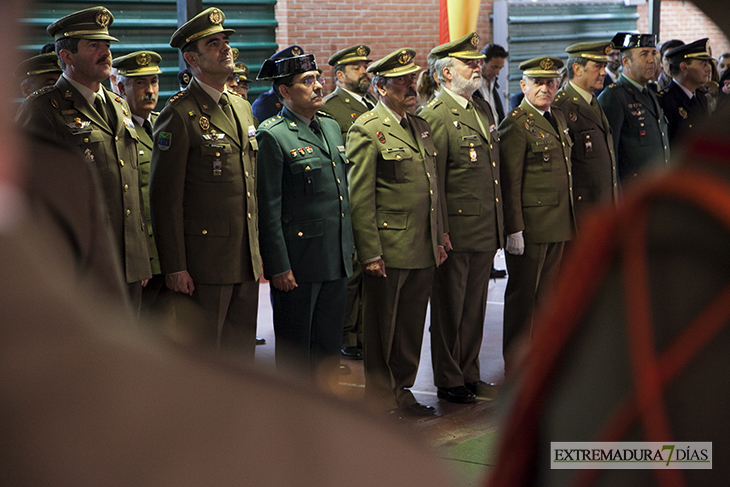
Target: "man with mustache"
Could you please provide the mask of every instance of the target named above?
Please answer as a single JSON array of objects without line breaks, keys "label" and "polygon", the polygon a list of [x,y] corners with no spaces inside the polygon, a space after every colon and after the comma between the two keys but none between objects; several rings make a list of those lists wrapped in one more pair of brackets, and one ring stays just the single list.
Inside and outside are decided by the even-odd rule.
[{"label": "man with mustache", "polygon": [[258,304],[258,280],[262,272],[258,240],[255,161],[257,148],[254,121],[249,103],[238,95],[227,90],[225,83],[234,68],[229,39],[235,31],[222,26],[226,16],[220,9],[211,7],[194,16],[172,35],[169,45],[180,50],[193,77],[187,89],[173,96],[161,112],[155,124],[150,183],[150,200],[154,237],[167,287],[180,294],[202,310],[205,327],[199,336],[203,345],[213,345],[217,350],[230,352],[250,362],[253,358]]},{"label": "man with mustache", "polygon": [[577,217],[581,218],[587,210],[600,203],[616,202],[618,195],[618,187],[613,139],[610,126],[594,94],[602,88],[608,61],[607,55],[613,51],[613,44],[609,42],[585,42],[571,45],[565,49],[569,56],[567,63],[569,81],[556,95],[553,106],[557,107],[566,115],[569,134],[574,143],[572,150],[573,196]]},{"label": "man with mustache", "polygon": [[645,171],[664,168],[668,165],[670,152],[668,124],[656,95],[647,84],[654,79],[657,68],[655,40],[655,34],[617,33],[612,42],[620,52],[623,70],[618,82],[604,89],[597,99],[611,126],[617,163],[617,173],[621,185],[625,185],[639,176]]},{"label": "man with mustache", "polygon": [[105,7],[94,7],[73,13],[48,25],[47,32],[54,37],[63,73],[54,86],[38,91],[23,103],[18,114],[18,121],[27,127],[75,147],[99,173],[107,217],[121,260],[124,274],[134,310],[139,313],[143,286],[151,276],[149,246],[138,173],[138,135],[133,123],[128,104],[121,98],[105,88],[101,83],[109,77],[112,63],[110,41],[118,40],[108,34],[108,29],[115,19]]},{"label": "man with mustache", "polygon": [[474,403],[477,394],[486,395],[494,388],[481,380],[479,360],[485,318],[488,287],[494,254],[503,246],[503,201],[499,181],[499,141],[493,112],[488,102],[473,95],[484,84],[479,62],[486,56],[477,50],[479,36],[474,31],[459,39],[436,47],[428,54],[442,87],[438,95],[419,113],[432,127],[434,144],[437,150],[437,172],[442,196],[441,202],[449,259],[435,271],[431,301],[431,345],[434,380],[439,398],[456,403]]},{"label": "man with mustache", "polygon": [[312,53],[283,59],[265,61],[257,79],[273,80],[273,89],[283,106],[280,114],[264,122],[259,128],[256,138],[259,145],[258,172],[260,244],[266,279],[271,280],[277,368],[288,366],[302,370],[313,378],[336,376],[341,346],[348,278],[352,273],[351,260],[354,251],[350,215],[345,150],[338,125],[332,118],[318,111],[323,103],[322,91],[324,82]]},{"label": "man with mustache", "polygon": [[544,297],[560,266],[565,242],[572,238],[575,228],[571,173],[571,141],[563,113],[560,109],[551,106],[559,85],[563,63],[559,58],[546,56],[523,61],[518,67],[524,72],[520,85],[525,96],[521,104],[508,115],[499,126],[502,192],[504,196],[504,229],[507,236],[505,257],[509,276],[504,299],[503,350],[507,374],[515,362],[516,339],[521,335],[529,336],[532,326],[534,311]]},{"label": "man with mustache", "polygon": [[444,235],[435,158],[436,152],[428,123],[421,117],[408,113],[415,108],[417,97],[415,86],[416,74],[420,68],[412,62],[417,52],[409,48],[400,48],[369,66],[368,72],[374,75],[373,83],[380,98],[374,110],[359,117],[348,132],[347,155],[352,165],[350,171],[353,228],[358,255],[364,270],[364,361],[366,381],[365,397],[389,408],[394,404],[406,414],[422,416],[435,414],[435,408],[418,402],[411,391],[418,369],[426,311],[435,267],[446,259]]},{"label": "man with mustache", "polygon": [[[371,84],[371,79],[367,71],[368,64],[372,62],[368,57],[370,53],[370,47],[363,45],[356,45],[339,51],[331,56],[328,61],[329,65],[334,67],[337,87],[334,92],[326,96],[322,110],[332,116],[339,123],[343,140],[346,140],[347,132],[356,119],[364,113],[373,109],[377,101],[369,91]],[[356,253],[353,257],[353,274],[348,282],[348,292],[343,333],[343,347],[341,353],[343,357],[351,359],[362,359],[362,271]]]},{"label": "man with mustache", "polygon": [[129,105],[135,129],[138,135],[139,175],[152,257],[151,262],[153,276],[143,290],[142,297],[142,308],[150,311],[161,308],[162,300],[158,301],[165,289],[165,279],[160,270],[159,260],[153,235],[149,202],[149,183],[150,165],[153,148],[153,127],[159,114],[153,111],[157,104],[159,92],[159,80],[161,56],[154,51],[136,51],[114,60],[112,66],[116,71],[117,92]]}]

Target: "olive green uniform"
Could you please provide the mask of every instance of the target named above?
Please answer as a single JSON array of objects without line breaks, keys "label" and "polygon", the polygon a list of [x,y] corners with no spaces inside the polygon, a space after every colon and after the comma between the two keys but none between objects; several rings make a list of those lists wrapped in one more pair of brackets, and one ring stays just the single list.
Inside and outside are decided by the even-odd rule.
[{"label": "olive green uniform", "polygon": [[[358,117],[370,110],[366,105],[358,101],[344,90],[338,86],[333,92],[325,97],[325,102],[322,108],[323,111],[331,115],[339,124],[343,140],[346,140],[347,132]],[[364,97],[374,107],[377,102],[368,92]]]}]

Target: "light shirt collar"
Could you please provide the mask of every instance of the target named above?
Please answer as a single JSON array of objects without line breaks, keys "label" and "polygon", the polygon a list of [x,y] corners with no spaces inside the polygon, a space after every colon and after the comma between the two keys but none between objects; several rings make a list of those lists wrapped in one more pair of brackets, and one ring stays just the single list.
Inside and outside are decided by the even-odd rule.
[{"label": "light shirt collar", "polygon": [[144,121],[150,121],[150,123],[152,123],[149,117],[146,119],[133,114],[132,115],[133,119],[137,122],[139,126],[143,127]]},{"label": "light shirt collar", "polygon": [[586,102],[590,105],[593,99],[594,95],[580,87],[571,81],[569,81],[570,85],[583,97]]},{"label": "light shirt collar", "polygon": [[[211,86],[196,78],[195,78],[203,91],[211,97],[217,105],[220,101],[222,92]],[[227,92],[227,88],[225,88],[224,91]]]},{"label": "light shirt collar", "polygon": [[621,76],[622,77],[627,80],[633,85],[639,89],[640,90],[644,90],[642,89],[646,88],[646,85],[641,85],[641,84],[622,73]]},{"label": "light shirt collar", "polygon": [[72,79],[64,73],[61,75],[76,89],[77,89],[84,99],[93,107],[95,106],[95,97],[98,93],[104,102],[106,102],[106,97],[104,93],[103,87],[100,82],[99,90],[95,92],[78,82]]},{"label": "light shirt collar", "polygon": [[545,111],[541,110],[537,108],[529,102],[529,101],[525,96],[524,100],[527,104],[542,115],[544,116]]},{"label": "light shirt collar", "polygon": [[287,107],[290,112],[307,126],[309,126],[313,119],[309,119],[302,115],[294,111]]},{"label": "light shirt collar", "polygon": [[688,97],[688,98],[692,99],[694,97],[694,93],[690,91],[684,86],[674,78],[672,81],[673,82],[677,84],[685,93]]},{"label": "light shirt collar", "polygon": [[360,95],[344,88],[345,87],[340,86],[340,90],[341,89],[349,95],[356,99],[357,101],[366,106],[366,105],[363,100],[363,96]]},{"label": "light shirt collar", "polygon": [[443,87],[444,91],[454,99],[462,108],[466,109],[469,101],[464,97],[460,95],[445,87]]}]

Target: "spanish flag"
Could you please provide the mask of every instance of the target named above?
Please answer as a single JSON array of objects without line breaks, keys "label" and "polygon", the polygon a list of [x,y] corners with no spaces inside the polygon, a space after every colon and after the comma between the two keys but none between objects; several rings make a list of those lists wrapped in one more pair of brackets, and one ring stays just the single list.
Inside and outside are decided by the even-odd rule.
[{"label": "spanish flag", "polygon": [[439,38],[439,44],[443,44],[459,38],[471,32],[476,31],[480,5],[480,0],[440,0],[440,15]]}]

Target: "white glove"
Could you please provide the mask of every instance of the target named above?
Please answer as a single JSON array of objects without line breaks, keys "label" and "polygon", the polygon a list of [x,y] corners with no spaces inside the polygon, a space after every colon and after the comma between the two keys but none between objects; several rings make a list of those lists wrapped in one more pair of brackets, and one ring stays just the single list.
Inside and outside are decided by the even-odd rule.
[{"label": "white glove", "polygon": [[525,247],[523,234],[522,230],[518,232],[513,234],[508,235],[507,237],[505,250],[511,254],[516,255],[523,255]]}]

